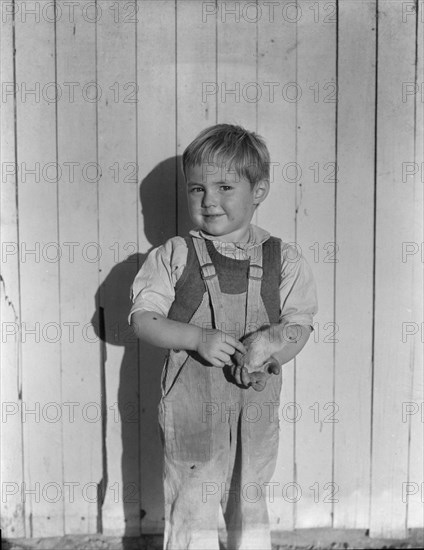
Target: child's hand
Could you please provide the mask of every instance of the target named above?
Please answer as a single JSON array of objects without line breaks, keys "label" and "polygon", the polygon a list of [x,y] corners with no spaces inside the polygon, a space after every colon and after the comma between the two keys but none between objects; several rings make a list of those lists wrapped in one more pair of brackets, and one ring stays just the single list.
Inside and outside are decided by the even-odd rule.
[{"label": "child's hand", "polygon": [[265,387],[268,379],[272,374],[276,375],[280,374],[281,368],[276,358],[271,355],[272,350],[269,344],[271,340],[266,337],[270,335],[265,328],[248,336],[243,342],[248,351],[244,356],[237,351],[234,356],[235,364],[232,369],[232,373],[237,384],[246,388],[251,386],[257,391],[262,391]]},{"label": "child's hand", "polygon": [[279,375],[281,371],[281,368],[277,360],[272,356],[271,356],[267,362],[262,366],[260,370],[255,371],[249,374],[250,380],[250,384],[255,391],[262,391],[266,386],[268,379],[273,375]]},{"label": "child's hand", "polygon": [[202,330],[196,349],[196,352],[200,355],[213,366],[221,368],[228,364],[231,364],[231,356],[237,351],[243,355],[247,353],[245,346],[241,342],[230,335],[218,330]]},{"label": "child's hand", "polygon": [[270,376],[280,374],[281,368],[277,360],[272,355],[267,362],[255,371],[249,373],[246,367],[242,364],[238,364],[232,367],[232,374],[237,384],[245,388],[251,387],[256,391],[262,391],[265,387]]},{"label": "child's hand", "polygon": [[247,350],[247,354],[242,358],[240,353],[236,352],[235,357],[236,362],[238,365],[242,364],[249,374],[259,370],[262,365],[264,365],[271,356],[274,351],[274,346],[272,346],[273,341],[269,332],[269,327],[264,327],[250,334],[242,339],[243,344]]}]

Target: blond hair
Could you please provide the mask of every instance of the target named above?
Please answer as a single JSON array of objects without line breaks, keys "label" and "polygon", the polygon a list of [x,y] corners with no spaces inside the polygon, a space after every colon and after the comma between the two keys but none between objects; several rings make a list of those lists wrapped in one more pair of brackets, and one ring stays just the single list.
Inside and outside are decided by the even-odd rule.
[{"label": "blond hair", "polygon": [[242,177],[249,181],[252,187],[260,180],[269,180],[270,168],[270,157],[268,149],[262,137],[239,126],[227,124],[219,124],[207,128],[201,131],[185,150],[182,156],[182,166],[185,177],[188,169],[196,165],[209,164],[216,164],[225,165],[227,169],[234,170],[238,176]]}]

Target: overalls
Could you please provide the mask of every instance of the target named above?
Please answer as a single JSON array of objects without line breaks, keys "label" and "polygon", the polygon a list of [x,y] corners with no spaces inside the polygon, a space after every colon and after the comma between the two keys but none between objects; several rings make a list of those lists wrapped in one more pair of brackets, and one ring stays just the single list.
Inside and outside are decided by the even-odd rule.
[{"label": "overalls", "polygon": [[[162,397],[159,407],[159,420],[164,440],[165,550],[218,550],[218,507],[222,505],[228,536],[227,549],[269,550],[271,545],[266,498],[268,493],[266,487],[274,472],[278,447],[278,408],[281,385],[281,375],[271,377],[262,393],[238,387],[229,374],[228,367],[220,368],[212,367],[196,353],[182,350],[171,350],[165,364],[162,376]],[[212,243],[202,238],[192,238],[203,281],[203,298],[188,322],[204,328],[206,339],[208,329],[216,328],[239,339],[245,334],[255,331],[264,324],[279,321],[270,320],[261,295],[262,270],[262,244],[248,249],[249,261],[230,259],[218,253]],[[248,270],[247,292],[223,294],[211,254],[228,275],[241,262]],[[168,318],[182,318],[174,314],[171,308]],[[279,293],[273,292],[279,308]]]}]

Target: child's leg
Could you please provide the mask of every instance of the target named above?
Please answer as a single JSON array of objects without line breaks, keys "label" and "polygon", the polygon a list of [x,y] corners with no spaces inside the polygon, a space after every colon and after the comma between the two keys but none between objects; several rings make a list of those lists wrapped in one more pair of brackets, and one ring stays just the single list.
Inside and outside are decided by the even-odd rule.
[{"label": "child's leg", "polygon": [[[199,367],[189,362],[185,366],[178,381],[169,395],[160,402],[159,419],[164,435],[164,475],[165,523],[164,550],[218,550],[218,521],[221,492],[227,478],[229,457],[229,425],[221,416],[221,402],[216,398],[212,399],[210,389],[221,385],[227,392],[230,386],[219,369],[208,369],[206,378]],[[218,380],[210,380],[210,375]]]},{"label": "child's leg", "polygon": [[223,454],[204,464],[198,464],[192,469],[188,462],[165,459],[164,482],[166,524],[165,522],[164,550],[219,550],[218,533],[218,517],[224,473],[226,469],[222,467],[222,462],[226,463],[226,458]]},{"label": "child's leg", "polygon": [[227,550],[271,550],[271,542],[267,501],[269,493],[269,483],[274,472],[277,457],[279,432],[277,412],[281,385],[281,377],[276,377],[269,380],[266,388],[261,392],[256,392],[252,389],[244,390],[245,401],[242,407],[238,425],[236,431],[237,437],[231,440],[237,444],[237,448],[233,455],[233,460],[230,464],[227,486],[228,498],[224,504],[224,516],[226,521],[228,534]]}]

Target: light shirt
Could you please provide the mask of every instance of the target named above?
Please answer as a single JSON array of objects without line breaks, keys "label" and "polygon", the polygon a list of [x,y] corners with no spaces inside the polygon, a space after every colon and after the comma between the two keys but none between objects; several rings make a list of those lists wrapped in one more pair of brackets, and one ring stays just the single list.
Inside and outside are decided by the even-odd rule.
[{"label": "light shirt", "polygon": [[[131,324],[131,315],[137,311],[148,311],[157,313],[166,317],[175,298],[175,286],[186,265],[188,250],[184,237],[176,236],[169,239],[162,245],[151,251],[136,276],[131,288],[130,297],[133,304],[128,319]],[[295,246],[282,242],[281,247],[281,274],[279,290],[280,298],[280,323],[306,325],[312,328],[313,318],[318,309],[315,282],[309,265]],[[224,256],[239,260],[249,260],[246,250],[260,245],[270,237],[270,233],[252,223],[249,227],[249,236],[248,241],[244,243],[224,242],[217,240],[199,230],[193,229],[188,233],[196,238],[210,239],[218,252]]]}]

